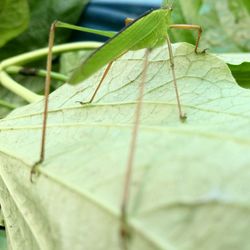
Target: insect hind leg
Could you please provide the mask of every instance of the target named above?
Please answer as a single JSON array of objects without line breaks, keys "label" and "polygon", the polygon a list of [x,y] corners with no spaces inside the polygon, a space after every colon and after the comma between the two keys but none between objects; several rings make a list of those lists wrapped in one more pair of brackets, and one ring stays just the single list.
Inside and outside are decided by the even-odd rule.
[{"label": "insect hind leg", "polygon": [[175,69],[174,58],[172,48],[171,42],[168,36],[166,40],[167,41],[169,56],[170,61],[170,65],[172,73],[174,86],[176,97],[178,109],[179,115],[180,120],[184,122],[187,118],[186,114],[184,112],[183,114],[181,103],[180,101],[180,97],[178,89],[176,77],[175,73]]},{"label": "insect hind leg", "polygon": [[[191,30],[196,30],[198,31],[198,35],[196,40],[195,49],[195,53],[198,54],[199,52],[198,53],[198,48],[202,32],[202,30],[201,26],[197,25],[185,24],[173,24],[168,27],[176,29]],[[201,53],[205,53],[207,49],[204,49]]]},{"label": "insect hind leg", "polygon": [[140,119],[142,107],[142,103],[146,78],[147,68],[148,70],[148,64],[149,54],[151,50],[147,48],[145,55],[144,65],[142,73],[142,77],[141,84],[139,88],[139,92],[137,102],[135,114],[134,123],[132,134],[129,151],[127,164],[126,169],[125,179],[123,193],[121,206],[120,227],[120,234],[122,241],[123,249],[127,249],[127,242],[130,237],[129,227],[128,220],[128,205],[130,194],[130,189],[134,164],[138,134],[139,130]]}]

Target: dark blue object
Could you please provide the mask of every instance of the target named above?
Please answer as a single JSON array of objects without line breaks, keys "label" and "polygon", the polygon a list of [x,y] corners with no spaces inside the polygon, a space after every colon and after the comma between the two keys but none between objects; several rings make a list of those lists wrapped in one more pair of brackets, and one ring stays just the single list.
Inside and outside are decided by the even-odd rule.
[{"label": "dark blue object", "polygon": [[[160,8],[162,0],[92,0],[87,6],[84,11],[77,25],[96,29],[112,31],[119,31],[124,27],[125,23],[125,19],[128,17],[132,18],[136,18],[145,12],[151,9],[155,9]],[[87,33],[77,32],[73,32],[72,36],[72,40],[77,41],[89,40],[102,41],[106,41],[108,38],[104,37]]]}]

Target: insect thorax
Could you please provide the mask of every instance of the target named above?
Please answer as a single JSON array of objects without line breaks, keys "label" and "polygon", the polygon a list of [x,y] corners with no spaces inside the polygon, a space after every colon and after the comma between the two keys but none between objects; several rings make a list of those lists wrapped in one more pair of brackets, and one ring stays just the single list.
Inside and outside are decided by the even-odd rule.
[{"label": "insect thorax", "polygon": [[168,29],[170,22],[170,12],[166,10],[162,9],[160,9],[154,11],[144,18],[141,23],[140,28],[143,29],[147,28],[151,26],[151,31],[140,41],[130,50],[137,50],[145,48],[149,48],[152,49],[161,46],[166,43],[166,39],[168,35]]}]

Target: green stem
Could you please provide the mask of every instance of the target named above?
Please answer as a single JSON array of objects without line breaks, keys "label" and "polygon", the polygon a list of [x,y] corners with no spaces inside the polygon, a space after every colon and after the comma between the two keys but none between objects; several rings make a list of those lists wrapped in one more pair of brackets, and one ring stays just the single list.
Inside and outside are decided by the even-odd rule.
[{"label": "green stem", "polygon": [[0,106],[10,109],[14,109],[18,107],[17,106],[11,103],[4,101],[5,100],[0,100]]},{"label": "green stem", "polygon": [[29,103],[37,101],[43,98],[43,96],[39,95],[38,95],[34,93],[28,89],[24,87],[12,79],[6,72],[2,71],[2,73],[0,70],[0,81],[2,85],[17,95],[21,97]]},{"label": "green stem", "polygon": [[[13,80],[5,71],[8,67],[12,66],[23,65],[41,58],[47,56],[48,48],[41,49],[30,52],[13,57],[5,60],[0,63],[0,83],[5,87],[11,91],[24,99],[30,103],[41,99],[43,97],[32,92],[28,89],[22,86]],[[53,53],[56,54],[64,52],[81,50],[86,49],[90,49],[97,48],[102,44],[97,42],[78,42],[76,43],[72,43],[54,46]]]},{"label": "green stem", "polygon": [[[20,66],[11,66],[7,68],[6,67],[6,72],[10,74],[19,74],[29,76],[35,76],[46,77],[47,71],[45,70],[32,68],[28,68]],[[55,72],[51,72],[51,77],[56,80],[66,82],[68,79],[68,77],[62,74]]]},{"label": "green stem", "polygon": [[[40,49],[23,54],[10,58],[5,60],[0,63],[0,71],[10,66],[17,65],[23,65],[33,61],[37,60],[46,56],[48,52],[48,48],[42,48],[44,49]],[[100,47],[102,43],[96,42],[77,42],[75,43],[71,43],[60,45],[54,46],[52,52],[53,50],[53,54],[57,54],[65,52],[81,50],[86,49],[92,49]]]}]

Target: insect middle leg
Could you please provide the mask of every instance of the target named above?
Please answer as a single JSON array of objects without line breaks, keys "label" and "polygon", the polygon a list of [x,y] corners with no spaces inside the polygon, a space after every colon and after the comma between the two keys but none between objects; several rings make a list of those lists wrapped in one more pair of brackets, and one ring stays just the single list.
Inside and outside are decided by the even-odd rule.
[{"label": "insect middle leg", "polygon": [[[42,132],[40,155],[39,159],[34,165],[32,168],[31,173],[32,174],[36,172],[37,166],[43,162],[45,158],[45,147],[46,135],[47,123],[48,109],[49,97],[51,81],[52,58],[53,55],[52,50],[54,45],[55,35],[56,28],[63,28],[77,30],[85,32],[88,32],[89,29],[80,27],[73,25],[68,24],[57,21],[53,22],[50,28],[49,37],[48,49],[47,64],[47,68],[46,66],[47,71],[45,83],[44,105],[43,119]],[[110,37],[110,34],[106,34],[106,36]]]},{"label": "insect middle leg", "polygon": [[[103,82],[111,68],[114,61],[111,61],[106,68],[103,74],[101,79],[96,88],[89,101],[82,101],[78,103],[82,104],[88,104],[92,103]],[[126,26],[133,22],[135,20],[131,18],[126,18],[125,21],[125,26]],[[124,54],[120,55],[120,58],[122,55]],[[125,51],[124,55],[126,53]]]},{"label": "insect middle leg", "polygon": [[38,166],[44,161],[45,155],[45,149],[46,133],[47,125],[48,109],[49,97],[51,82],[52,59],[53,54],[52,51],[54,44],[55,35],[56,23],[58,22],[53,22],[50,28],[49,37],[48,49],[47,64],[46,68],[47,72],[45,81],[44,106],[43,116],[42,131],[40,154],[39,160],[32,166],[30,176],[30,181],[33,182],[33,175],[38,173]]},{"label": "insect middle leg", "polygon": [[92,102],[94,99],[104,80],[108,73],[111,68],[111,67],[113,63],[113,61],[111,61],[106,68],[97,87],[96,87],[94,92],[91,97],[89,101],[82,102],[84,101],[78,102],[83,105],[83,104],[87,104],[92,103]]}]

